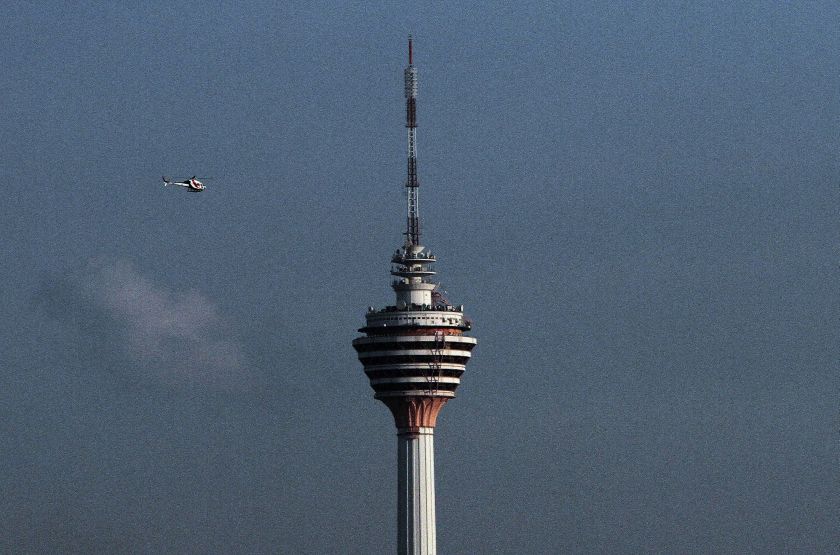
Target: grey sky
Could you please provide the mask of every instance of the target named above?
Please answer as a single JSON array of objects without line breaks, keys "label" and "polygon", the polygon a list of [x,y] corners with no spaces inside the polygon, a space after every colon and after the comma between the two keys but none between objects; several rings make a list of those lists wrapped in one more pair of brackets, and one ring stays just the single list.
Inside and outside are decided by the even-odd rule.
[{"label": "grey sky", "polygon": [[[402,85],[406,35],[414,33],[420,84],[418,140],[424,241],[437,255],[439,276],[453,301],[465,304],[479,342],[456,399],[442,411],[436,437],[439,552],[453,554],[834,552],[840,541],[840,485],[838,477],[838,162],[840,11],[836,3],[456,3],[421,9],[385,4],[163,3],[136,5],[11,3],[0,20],[0,136],[2,312],[0,323],[0,551],[31,553],[393,553],[395,544],[395,434],[388,410],[375,400],[350,344],[368,306],[390,303],[388,259],[401,240],[405,144]],[[201,195],[160,187],[160,175],[213,177]]]}]

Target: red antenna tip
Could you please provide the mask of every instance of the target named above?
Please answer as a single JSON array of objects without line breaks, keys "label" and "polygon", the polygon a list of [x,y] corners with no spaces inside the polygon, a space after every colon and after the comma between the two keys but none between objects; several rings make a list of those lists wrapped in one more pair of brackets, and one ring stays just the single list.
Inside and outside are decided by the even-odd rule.
[{"label": "red antenna tip", "polygon": [[409,65],[412,65],[413,61],[413,52],[412,41],[412,37],[413,36],[409,35],[408,40],[408,51]]}]

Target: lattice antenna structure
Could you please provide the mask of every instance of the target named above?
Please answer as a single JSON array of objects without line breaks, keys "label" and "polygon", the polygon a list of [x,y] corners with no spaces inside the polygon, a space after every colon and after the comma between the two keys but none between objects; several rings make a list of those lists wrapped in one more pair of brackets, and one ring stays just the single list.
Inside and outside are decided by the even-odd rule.
[{"label": "lattice antenna structure", "polygon": [[409,34],[408,45],[408,66],[404,69],[406,108],[407,147],[407,177],[405,186],[407,191],[407,215],[406,246],[409,247],[420,244],[419,190],[419,182],[417,164],[417,140],[416,131],[417,127],[416,104],[418,92],[417,71],[413,64],[413,40]]}]

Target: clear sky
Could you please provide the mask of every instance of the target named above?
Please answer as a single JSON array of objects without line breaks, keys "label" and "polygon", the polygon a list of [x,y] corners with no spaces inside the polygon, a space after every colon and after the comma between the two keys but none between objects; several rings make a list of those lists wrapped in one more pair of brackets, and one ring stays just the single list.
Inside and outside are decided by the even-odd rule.
[{"label": "clear sky", "polygon": [[[22,553],[394,553],[396,534],[396,439],[391,416],[371,391],[351,345],[367,307],[391,303],[389,255],[400,244],[404,215],[405,130],[402,84],[406,36],[413,32],[420,83],[418,140],[424,242],[438,255],[438,275],[455,304],[465,304],[479,342],[456,399],[442,411],[436,435],[438,539],[441,554],[834,552],[840,540],[838,329],[840,6],[829,2],[439,3],[429,8],[407,8],[399,3],[18,2],[5,4],[0,22],[0,267],[3,285],[0,312],[0,551]],[[160,186],[160,175],[213,177],[202,195]]]}]

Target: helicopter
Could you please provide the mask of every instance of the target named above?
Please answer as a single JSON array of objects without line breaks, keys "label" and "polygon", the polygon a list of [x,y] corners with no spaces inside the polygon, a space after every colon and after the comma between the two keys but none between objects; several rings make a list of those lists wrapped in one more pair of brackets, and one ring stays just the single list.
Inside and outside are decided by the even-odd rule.
[{"label": "helicopter", "polygon": [[194,176],[190,178],[183,181],[174,181],[170,178],[163,176],[162,178],[165,186],[174,185],[182,186],[187,188],[189,192],[201,192],[205,190],[205,185]]}]

